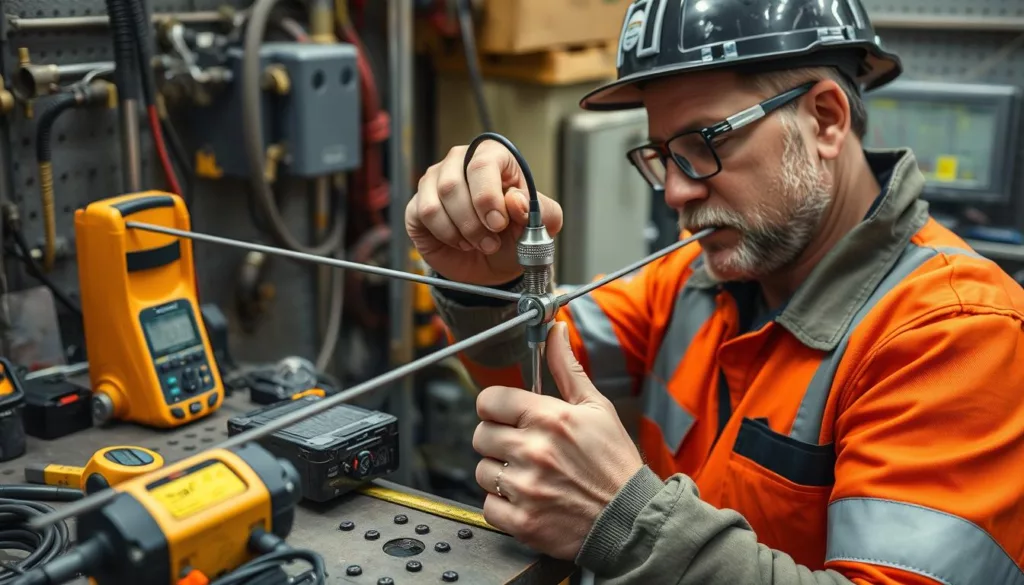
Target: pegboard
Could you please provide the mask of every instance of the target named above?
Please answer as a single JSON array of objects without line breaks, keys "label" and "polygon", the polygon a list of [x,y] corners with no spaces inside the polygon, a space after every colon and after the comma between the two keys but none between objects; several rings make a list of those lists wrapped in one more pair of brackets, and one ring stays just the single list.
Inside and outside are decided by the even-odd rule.
[{"label": "pegboard", "polygon": [[863,0],[869,14],[921,14],[951,16],[1024,16],[1024,4],[1019,0],[974,0],[967,2],[960,0]]},{"label": "pegboard", "polygon": [[[116,109],[66,110],[54,124],[51,140],[58,237],[73,245],[75,209],[118,192],[121,183],[120,142]],[[314,358],[320,343],[316,335],[315,271],[308,265],[275,258],[269,276],[276,293],[271,310],[251,335],[234,326],[231,335],[233,357],[245,361],[273,361],[290,354]],[[112,44],[107,26],[76,29],[11,31],[2,47],[2,68],[6,80],[17,70],[19,47],[27,47],[33,63],[73,64],[113,61]],[[10,160],[10,198],[19,205],[27,239],[34,245],[42,244],[43,232],[38,171],[35,156],[36,123],[19,106],[3,120],[7,154]],[[249,186],[243,181],[193,181],[192,221],[194,230],[255,242],[273,243],[249,221]],[[195,242],[201,301],[219,304],[233,322],[235,285],[245,251]],[[3,0],[3,13],[26,19],[106,15],[104,0]],[[311,217],[306,186],[287,189],[284,217],[296,237],[309,241]],[[139,112],[143,184],[145,188],[168,189],[163,173],[153,153],[153,144],[143,112]],[[236,0],[149,0],[147,8],[154,12],[183,12],[215,10],[226,4],[239,8],[249,3]],[[78,275],[73,256],[62,260],[48,277],[77,301]],[[9,290],[39,286],[38,282],[17,270],[16,260],[7,262]],[[177,127],[189,148],[188,127]],[[68,321],[77,319],[58,306]]]}]

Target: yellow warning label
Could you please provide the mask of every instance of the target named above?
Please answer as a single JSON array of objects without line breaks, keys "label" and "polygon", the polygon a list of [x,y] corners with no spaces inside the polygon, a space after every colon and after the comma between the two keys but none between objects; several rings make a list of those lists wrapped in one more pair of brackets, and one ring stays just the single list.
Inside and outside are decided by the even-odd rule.
[{"label": "yellow warning label", "polygon": [[940,156],[936,158],[935,172],[935,176],[938,181],[953,181],[957,180],[958,174],[957,170],[958,164],[957,158],[952,156]]},{"label": "yellow warning label", "polygon": [[221,461],[205,466],[186,475],[154,488],[150,492],[155,499],[165,507],[169,513],[177,519],[181,519],[210,508],[246,491],[246,486],[240,478]]}]

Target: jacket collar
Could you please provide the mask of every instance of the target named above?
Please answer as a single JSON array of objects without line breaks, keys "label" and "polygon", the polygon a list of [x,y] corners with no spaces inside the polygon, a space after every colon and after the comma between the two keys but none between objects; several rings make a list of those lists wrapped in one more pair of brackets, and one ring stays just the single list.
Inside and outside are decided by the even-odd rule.
[{"label": "jacket collar", "polygon": [[[885,185],[881,194],[866,217],[834,246],[818,264],[774,319],[804,344],[815,349],[830,351],[836,347],[847,330],[854,316],[895,263],[911,238],[928,221],[928,204],[919,197],[926,182],[910,149],[864,149],[869,164],[881,184]],[[712,280],[706,271],[701,257],[686,285],[702,289],[722,289],[727,288]]]}]

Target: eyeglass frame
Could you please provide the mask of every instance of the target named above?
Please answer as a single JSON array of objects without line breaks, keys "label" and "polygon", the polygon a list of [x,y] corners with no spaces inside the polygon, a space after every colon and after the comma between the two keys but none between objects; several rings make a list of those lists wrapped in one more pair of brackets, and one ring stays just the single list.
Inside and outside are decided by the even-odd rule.
[{"label": "eyeglass frame", "polygon": [[[674,135],[663,141],[648,143],[629,149],[626,154],[627,159],[651,187],[657,190],[664,190],[664,185],[656,187],[634,160],[634,154],[644,149],[652,149],[658,151],[661,155],[666,175],[664,183],[667,179],[668,167],[664,159],[669,159],[690,179],[698,181],[706,180],[720,173],[724,167],[712,140],[728,132],[740,129],[762,119],[810,91],[817,81],[809,81],[749,107],[713,125],[698,129],[684,131]],[[690,134],[699,134],[715,160],[717,168],[714,172],[697,177],[692,176],[677,159],[677,155],[667,146],[673,141]]]}]

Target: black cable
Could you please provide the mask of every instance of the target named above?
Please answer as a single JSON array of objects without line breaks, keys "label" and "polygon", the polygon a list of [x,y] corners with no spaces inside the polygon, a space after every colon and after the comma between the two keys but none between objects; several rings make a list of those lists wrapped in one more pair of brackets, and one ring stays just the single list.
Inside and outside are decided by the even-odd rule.
[{"label": "black cable", "polygon": [[179,168],[179,172],[184,176],[184,189],[183,198],[187,207],[191,210],[194,199],[194,170],[183,142],[179,134],[169,119],[161,116],[160,120],[164,136],[173,160]]},{"label": "black cable", "polygon": [[[26,557],[16,561],[0,564],[0,585],[12,584],[26,573],[59,557],[67,551],[71,540],[68,528],[64,521],[38,530],[27,528],[24,522],[33,517],[40,516],[53,511],[53,507],[40,502],[18,499],[0,498],[0,549],[22,551],[28,553]],[[43,486],[4,486],[8,487],[39,487]]]},{"label": "black cable", "polygon": [[144,6],[141,0],[113,0],[122,4],[130,17],[132,36],[135,49],[135,70],[139,72],[144,102],[147,107],[156,105],[156,90],[155,79],[152,68],[153,52],[150,32],[151,26]]},{"label": "black cable", "polygon": [[113,42],[115,67],[114,74],[115,83],[117,87],[119,100],[122,104],[127,101],[138,99],[138,71],[131,13],[122,0],[106,0],[106,7],[110,21],[111,34]]},{"label": "black cable", "polygon": [[507,138],[494,132],[484,132],[475,138],[468,147],[464,159],[464,175],[468,174],[468,168],[474,154],[478,147],[487,140],[493,140],[505,146],[516,160],[527,186],[529,198],[529,212],[540,214],[539,201],[534,179],[531,169],[523,156],[516,146]]},{"label": "black cable", "polygon": [[475,43],[474,24],[472,18],[472,8],[469,0],[457,0],[457,12],[468,72],[482,128],[486,133],[493,130],[493,122],[485,99],[482,74],[480,69],[479,56]]},{"label": "black cable", "polygon": [[26,270],[28,274],[50,289],[56,300],[62,304],[73,313],[81,316],[82,312],[80,306],[76,303],[45,274],[31,256],[31,252],[23,233],[19,230],[11,230],[16,245],[21,253],[19,254],[12,254],[26,265]]}]

